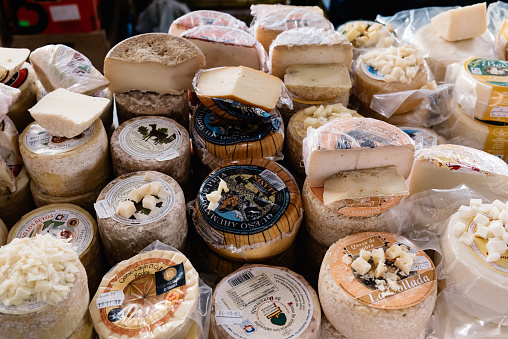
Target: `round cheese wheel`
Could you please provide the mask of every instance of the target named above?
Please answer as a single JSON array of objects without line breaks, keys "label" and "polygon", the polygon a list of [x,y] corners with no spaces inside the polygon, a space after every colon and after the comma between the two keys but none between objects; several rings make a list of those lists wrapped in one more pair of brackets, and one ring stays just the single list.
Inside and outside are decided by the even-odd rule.
[{"label": "round cheese wheel", "polygon": [[214,291],[210,319],[211,338],[218,339],[240,339],[269,337],[276,338],[287,338],[318,339],[321,325],[321,311],[318,297],[315,291],[303,277],[286,268],[266,265],[249,265],[243,267],[221,280]]},{"label": "round cheese wheel", "polygon": [[97,119],[91,126],[82,133],[72,139],[53,137],[43,128],[35,122],[29,125],[20,136],[20,149],[23,159],[31,178],[40,191],[48,195],[64,197],[83,194],[93,190],[107,181],[110,173],[110,167],[107,135],[101,120]]},{"label": "round cheese wheel", "polygon": [[115,176],[119,176],[127,173],[145,170],[152,170],[167,174],[177,181],[179,185],[183,187],[187,184],[190,173],[191,151],[189,135],[186,129],[172,119],[155,116],[148,116],[131,119],[125,122],[118,127],[113,134],[110,141],[110,146]]},{"label": "round cheese wheel", "polygon": [[[346,237],[330,247],[327,252],[320,270],[318,287],[322,308],[327,318],[336,330],[348,338],[424,338],[426,326],[434,308],[437,292],[436,275],[434,265],[425,253],[401,236],[378,232],[368,232]],[[415,264],[407,276],[396,273],[397,278],[398,290],[394,295],[383,295],[373,279],[366,278],[351,268],[351,263],[346,263],[342,256],[347,255],[351,261],[358,258],[361,249],[370,250],[380,248],[385,249],[395,244],[405,245],[416,255]],[[387,259],[386,264],[390,271],[396,271],[391,261]]]},{"label": "round cheese wheel", "polygon": [[344,336],[339,332],[338,332],[328,320],[323,313],[322,316],[321,326],[320,333],[320,338],[327,339],[346,339],[348,338]]},{"label": "round cheese wheel", "polygon": [[2,246],[6,244],[7,242],[7,238],[9,231],[6,226],[4,222],[0,219],[0,246]]},{"label": "round cheese wheel", "polygon": [[398,126],[398,125],[405,126],[428,126],[428,124],[433,118],[433,113],[428,109],[429,99],[424,99],[421,104],[414,109],[408,112],[399,114],[395,114],[388,118],[381,114],[365,106],[360,104],[358,108],[358,113],[365,117],[377,119]]},{"label": "round cheese wheel", "polygon": [[17,101],[10,107],[7,115],[14,123],[18,131],[21,132],[34,120],[28,111],[28,109],[34,106],[37,101],[36,97],[37,81],[37,77],[33,68],[30,64],[25,62],[22,67],[5,85],[19,89],[21,93]]},{"label": "round cheese wheel", "polygon": [[34,237],[39,234],[50,234],[55,237],[69,239],[71,244],[75,247],[81,262],[86,269],[90,291],[95,291],[98,286],[106,268],[103,263],[102,253],[100,245],[99,235],[96,221],[88,212],[78,206],[70,204],[53,204],[38,208],[24,215],[14,226],[9,233],[7,241],[10,242],[15,238]]},{"label": "round cheese wheel", "polygon": [[30,190],[30,177],[25,166],[18,166],[13,173],[16,177],[17,189],[13,194],[0,189],[0,217],[9,229],[26,213],[32,210],[35,205]]},{"label": "round cheese wheel", "polygon": [[163,116],[172,119],[188,129],[189,123],[189,113],[188,94],[185,92],[179,95],[163,94],[149,92],[133,91],[115,94],[115,100],[119,124],[136,117],[145,116]]},{"label": "round cheese wheel", "polygon": [[67,339],[94,339],[96,338],[96,334],[94,330],[93,323],[90,315],[88,311],[83,318],[81,323],[77,328]]},{"label": "round cheese wheel", "polygon": [[[183,254],[173,251],[156,249],[138,254],[127,260],[121,262],[105,275],[100,286],[90,304],[90,312],[95,329],[100,337],[104,339],[121,338],[131,338],[176,339],[185,338],[194,322],[189,315],[198,308],[199,292],[199,278],[198,274],[190,262]],[[108,303],[109,300],[118,301],[113,303]]]},{"label": "round cheese wheel", "polygon": [[337,98],[333,100],[322,102],[324,101],[310,101],[302,100],[294,98],[292,99],[293,109],[284,104],[278,109],[282,117],[285,126],[288,126],[290,120],[292,116],[298,112],[311,106],[327,105],[331,105],[335,104],[340,103],[345,107],[347,107],[349,102],[349,98],[350,94],[347,92]]},{"label": "round cheese wheel", "polygon": [[117,214],[109,215],[105,217],[98,216],[98,224],[102,242],[108,260],[113,264],[131,257],[156,240],[179,249],[184,249],[188,231],[187,224],[185,201],[182,189],[174,179],[160,172],[151,171],[149,172],[135,172],[122,175],[109,183],[101,192],[97,200],[98,204],[104,205],[116,212],[119,203],[127,200],[131,191],[150,182],[144,180],[145,173],[155,175],[155,181],[160,183],[162,188],[168,192],[168,197],[156,198],[156,204],[153,211],[142,207],[142,200],[135,204],[136,210],[133,216],[128,219]]},{"label": "round cheese wheel", "polygon": [[265,119],[231,120],[221,117],[201,104],[196,110],[192,118],[191,133],[194,150],[204,166],[214,169],[223,163],[235,160],[255,158],[264,158],[272,160],[277,160],[281,159],[284,139],[284,127],[278,111],[274,110],[274,115]]},{"label": "round cheese wheel", "polygon": [[[235,261],[261,261],[274,257],[288,249],[294,241],[301,222],[303,210],[300,192],[293,178],[285,168],[274,162],[264,159],[240,160],[239,161],[224,165],[210,173],[201,186],[196,200],[195,221],[195,227],[212,251],[224,258]],[[210,202],[206,196],[218,189],[221,179],[225,182],[229,191],[222,193],[216,209],[210,209]]]}]

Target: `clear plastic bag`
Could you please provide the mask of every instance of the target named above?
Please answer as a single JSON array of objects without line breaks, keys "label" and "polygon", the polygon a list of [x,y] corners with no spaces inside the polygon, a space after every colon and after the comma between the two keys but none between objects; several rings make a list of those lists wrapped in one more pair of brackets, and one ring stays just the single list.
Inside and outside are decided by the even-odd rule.
[{"label": "clear plastic bag", "polygon": [[139,14],[136,26],[136,30],[138,33],[167,32],[169,29],[172,22],[183,15],[190,12],[190,10],[186,4],[171,0],[155,0],[142,12]]},{"label": "clear plastic bag", "polygon": [[196,27],[205,25],[224,26],[235,28],[248,32],[250,31],[246,24],[243,21],[239,20],[227,13],[209,10],[198,10],[186,14],[174,20],[171,25],[168,33],[172,35],[180,36],[180,34],[189,29]]}]

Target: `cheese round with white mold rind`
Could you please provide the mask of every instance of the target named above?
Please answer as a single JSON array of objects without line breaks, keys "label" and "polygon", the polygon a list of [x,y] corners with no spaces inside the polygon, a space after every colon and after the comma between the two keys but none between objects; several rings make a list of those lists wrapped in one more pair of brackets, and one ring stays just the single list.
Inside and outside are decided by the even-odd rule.
[{"label": "cheese round with white mold rind", "polygon": [[19,132],[22,132],[27,125],[31,123],[33,119],[27,110],[34,106],[36,102],[37,77],[33,68],[29,63],[24,63],[20,70],[5,84],[9,86],[21,90],[20,98],[10,107],[7,115],[15,124]]},{"label": "cheese round with white mold rind", "polygon": [[[334,328],[344,336],[350,338],[370,338],[374,337],[389,338],[424,338],[426,326],[434,308],[437,292],[437,285],[435,269],[433,263],[426,254],[403,237],[383,232],[368,232],[350,236],[340,240],[329,248],[323,261],[319,276],[319,294],[322,307],[327,318]],[[407,277],[397,281],[399,291],[394,294],[381,297],[381,292],[372,280],[367,280],[352,269],[343,259],[344,254],[351,259],[359,256],[360,249],[387,248],[394,244],[405,244],[412,253],[416,254],[415,264]]]},{"label": "cheese round with white mold rind", "polygon": [[[120,262],[104,276],[100,286],[90,304],[90,312],[96,332],[102,339],[118,338],[126,336],[130,338],[177,339],[186,337],[194,323],[190,316],[198,308],[199,300],[199,276],[189,260],[180,252],[156,249],[138,254],[127,260]],[[120,302],[112,305],[101,301],[100,299],[108,300],[104,293],[111,293],[114,301],[120,295]]]},{"label": "cheese round with white mold rind", "polygon": [[224,26],[207,25],[192,28],[182,33],[180,36],[196,45],[202,51],[205,56],[206,62],[206,68],[211,68],[227,66],[244,66],[258,70],[266,71],[267,54],[262,45],[250,34],[243,30]]},{"label": "cheese round with white mold rind", "polygon": [[218,339],[246,339],[253,334],[257,337],[264,337],[318,339],[321,325],[321,311],[318,297],[315,291],[303,277],[286,268],[266,265],[250,265],[245,266],[226,277],[218,284],[213,295],[211,315],[211,338]]},{"label": "cheese round with white mold rind", "polygon": [[192,90],[192,80],[196,72],[205,66],[205,58],[202,52],[192,43],[182,38],[163,33],[147,33],[128,38],[120,42],[111,49],[106,56],[104,64],[104,75],[110,81],[109,88],[114,94],[135,90],[165,94],[172,94],[177,95],[181,94],[186,90]]},{"label": "cheese round with white mold rind", "polygon": [[[114,264],[131,257],[156,240],[163,242],[178,249],[184,249],[187,236],[187,225],[185,201],[182,189],[174,179],[162,173],[149,171],[156,176],[155,182],[160,182],[162,189],[169,193],[167,197],[157,197],[155,210],[143,209],[141,200],[135,204],[136,211],[132,217],[128,219],[116,214],[104,217],[98,216],[98,226],[107,259]],[[128,196],[133,190],[151,182],[143,180],[146,172],[140,171],[122,175],[106,185],[97,199],[97,203],[107,205],[116,211],[119,203],[129,200]]]},{"label": "cheese round with white mold rind", "polygon": [[106,132],[100,119],[97,119],[91,126],[78,136],[70,139],[51,136],[46,130],[34,122],[27,127],[20,136],[20,149],[23,159],[31,178],[39,189],[45,194],[64,197],[83,194],[91,191],[104,183],[108,180],[110,172],[108,141]]},{"label": "cheese round with white mold rind", "polygon": [[[210,173],[201,186],[196,201],[194,220],[195,227],[212,251],[224,258],[235,261],[259,261],[271,258],[285,251],[293,244],[302,219],[302,202],[300,192],[294,180],[287,170],[273,161],[262,159],[253,159],[249,160],[241,160],[224,165]],[[221,179],[225,181],[229,191],[221,194],[217,206],[214,210],[209,209],[210,202],[206,195],[216,190]]]},{"label": "cheese round with white mold rind", "polygon": [[191,157],[191,150],[189,135],[186,129],[172,119],[156,116],[148,116],[131,119],[125,122],[118,127],[113,134],[110,141],[111,154],[115,176],[119,176],[127,173],[146,170],[156,171],[167,174],[177,181],[180,186],[185,186],[189,180]]},{"label": "cheese round with white mold rind", "polygon": [[282,79],[288,67],[293,65],[312,64],[323,64],[328,65],[333,64],[345,66],[350,71],[353,54],[353,47],[346,37],[332,29],[327,29],[312,27],[305,27],[288,30],[280,33],[270,46],[269,57],[269,67],[272,74]]},{"label": "cheese round with white mold rind", "polygon": [[351,118],[333,121],[316,129],[309,129],[303,143],[303,157],[310,187],[322,187],[325,180],[334,174],[347,170],[374,168],[395,165],[399,174],[407,179],[413,166],[415,146],[411,138],[401,130],[394,126],[384,122],[366,118]]},{"label": "cheese round with white mold rind", "polygon": [[437,33],[443,38],[448,41],[459,41],[474,38],[483,35],[487,29],[487,7],[485,2],[467,6],[454,8],[438,14],[431,19],[431,25],[435,28]]},{"label": "cheese round with white mold rind", "polygon": [[4,222],[0,219],[0,246],[2,246],[6,244],[7,242],[7,237],[9,232]]},{"label": "cheese round with white mold rind", "polygon": [[12,48],[0,47],[0,82],[5,83],[11,79],[21,68],[30,54],[30,50],[25,48]]},{"label": "cheese round with white mold rind", "polygon": [[25,213],[27,213],[35,207],[30,190],[30,177],[25,166],[20,166],[15,168],[14,173],[16,177],[17,190],[14,193],[6,192],[0,187],[0,206],[3,206],[0,210],[0,217],[10,229]]},{"label": "cheese round with white mold rind", "polygon": [[169,30],[169,34],[179,36],[185,31],[195,27],[207,25],[232,27],[249,33],[249,29],[243,21],[239,20],[227,13],[209,10],[196,10],[181,16],[173,21]]},{"label": "cheese round with white mold rind", "polygon": [[39,234],[49,234],[57,238],[68,239],[78,254],[79,258],[87,273],[88,283],[90,291],[95,291],[106,269],[103,264],[102,252],[100,246],[99,234],[96,221],[87,211],[74,204],[59,203],[61,204],[53,204],[35,209],[24,215],[12,228],[9,233],[8,242],[11,242],[15,238],[32,238]]},{"label": "cheese round with white mold rind", "polygon": [[200,105],[196,110],[192,118],[191,133],[194,151],[201,163],[209,168],[213,169],[222,164],[235,160],[261,158],[273,160],[278,160],[282,158],[282,152],[284,140],[284,128],[279,113],[274,109],[270,118],[262,119],[263,118],[244,120],[229,120],[216,114],[202,105]]}]

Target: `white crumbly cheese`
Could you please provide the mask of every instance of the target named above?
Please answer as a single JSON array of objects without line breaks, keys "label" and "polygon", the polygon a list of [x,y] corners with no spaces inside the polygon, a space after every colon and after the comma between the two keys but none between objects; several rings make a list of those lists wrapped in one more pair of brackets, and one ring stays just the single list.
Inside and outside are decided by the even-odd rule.
[{"label": "white crumbly cheese", "polygon": [[342,258],[342,261],[347,265],[351,264],[352,262],[351,257],[349,255],[345,254],[344,255]]},{"label": "white crumbly cheese", "polygon": [[478,224],[483,225],[487,225],[489,222],[489,218],[486,217],[480,213],[478,213],[473,220]]},{"label": "white crumbly cheese", "polygon": [[170,194],[171,193],[164,189],[161,189],[159,192],[158,197],[162,200],[164,200],[168,198]]},{"label": "white crumbly cheese", "polygon": [[365,261],[369,261],[371,257],[371,252],[369,251],[364,250],[366,249],[361,249],[360,253],[360,257],[362,257]]},{"label": "white crumbly cheese", "polygon": [[158,196],[158,195],[160,191],[162,186],[160,182],[156,181],[151,181],[149,185],[150,190],[150,194],[154,196]]},{"label": "white crumbly cheese", "polygon": [[369,264],[366,260],[361,257],[359,257],[353,261],[351,265],[352,268],[360,275],[364,275],[368,273],[371,268],[371,264]]},{"label": "white crumbly cheese", "polygon": [[144,181],[150,181],[150,182],[155,180],[156,178],[156,177],[155,173],[150,171],[146,171],[144,177]]},{"label": "white crumbly cheese", "polygon": [[[474,236],[479,237],[484,239],[488,239],[489,229],[489,228],[483,225],[479,225],[477,228],[476,233],[475,231]],[[454,232],[454,235],[458,237],[460,237],[464,231],[464,228],[465,226],[464,223],[463,223],[459,221],[457,224],[461,224],[464,225],[461,229],[460,230],[458,226],[456,232]]]},{"label": "white crumbly cheese", "polygon": [[369,47],[386,48],[393,45],[395,38],[392,32],[394,28],[389,25],[385,26],[379,23],[371,23],[364,21],[355,21],[346,23],[343,33],[353,45],[355,48],[364,47]]},{"label": "white crumbly cheese", "polygon": [[385,253],[382,248],[377,248],[372,250],[372,258],[374,262],[375,265],[377,266],[381,264],[384,264],[386,260],[385,257]]},{"label": "white crumbly cheese", "polygon": [[132,189],[128,196],[128,199],[133,201],[136,203],[137,203],[142,200],[144,196],[139,190],[140,189]]},{"label": "white crumbly cheese", "polygon": [[397,267],[406,274],[409,274],[410,271],[414,260],[414,258],[407,252],[402,251],[401,255],[395,260],[395,266]]},{"label": "white crumbly cheese", "polygon": [[11,79],[13,75],[19,71],[30,54],[30,50],[25,48],[10,48],[0,47],[0,82],[4,83]]},{"label": "white crumbly cheese", "polygon": [[464,233],[460,236],[459,241],[460,241],[466,245],[470,246],[473,243],[474,239],[474,235],[468,233]]},{"label": "white crumbly cheese", "polygon": [[385,252],[386,257],[392,260],[393,260],[399,257],[403,252],[400,246],[398,245],[393,245]]},{"label": "white crumbly cheese", "polygon": [[225,193],[229,192],[229,188],[227,186],[226,182],[222,179],[220,179],[219,185],[217,190],[210,193],[206,195],[206,197],[209,202],[208,209],[211,210],[215,210],[219,205],[219,200],[220,202],[222,192],[226,192]]},{"label": "white crumbly cheese", "polygon": [[120,202],[117,207],[116,214],[128,219],[129,218],[136,212],[136,208],[134,204],[131,200],[125,200],[127,201]]},{"label": "white crumbly cheese", "polygon": [[150,194],[151,189],[150,184],[145,184],[138,188],[139,193],[140,193],[143,197],[149,194]]},{"label": "white crumbly cheese", "polygon": [[156,200],[154,196],[150,195],[148,195],[144,197],[142,203],[142,207],[148,209],[152,210],[154,209],[156,204]]},{"label": "white crumbly cheese", "polygon": [[351,110],[339,103],[340,104],[329,105],[311,106],[303,110],[304,114],[308,116],[304,121],[304,128],[306,131],[308,127],[317,128],[331,121],[348,118],[352,118],[355,111]]},{"label": "white crumbly cheese", "polygon": [[448,41],[456,41],[474,38],[482,35],[487,30],[487,10],[486,3],[484,2],[478,4],[452,9],[437,15],[430,20],[440,37]]}]

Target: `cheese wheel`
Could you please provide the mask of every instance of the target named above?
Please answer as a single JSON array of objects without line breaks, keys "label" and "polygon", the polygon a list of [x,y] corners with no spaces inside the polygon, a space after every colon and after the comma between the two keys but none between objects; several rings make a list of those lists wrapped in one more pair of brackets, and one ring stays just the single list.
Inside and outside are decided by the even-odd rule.
[{"label": "cheese wheel", "polygon": [[224,163],[236,160],[256,158],[264,158],[273,160],[277,160],[281,159],[284,139],[284,127],[279,114],[276,110],[272,111],[272,116],[265,119],[231,120],[221,117],[201,104],[196,110],[192,118],[191,133],[194,151],[195,151],[202,164],[212,169]]},{"label": "cheese wheel", "polygon": [[99,234],[96,221],[88,212],[76,205],[63,204],[53,204],[38,208],[24,215],[13,227],[10,231],[7,241],[10,242],[15,238],[34,237],[39,234],[50,234],[55,237],[68,239],[77,252],[80,260],[86,270],[88,279],[88,284],[90,291],[95,291],[98,286],[106,268],[103,264],[102,252],[100,246]]},{"label": "cheese wheel", "polygon": [[6,84],[11,87],[19,89],[21,94],[17,101],[11,106],[7,115],[14,123],[19,132],[23,131],[33,120],[33,119],[27,110],[37,103],[36,97],[37,77],[33,68],[29,63],[24,63],[22,67]]},{"label": "cheese wheel", "polygon": [[433,112],[429,108],[429,99],[424,99],[421,104],[414,109],[408,112],[399,114],[395,114],[388,118],[381,114],[362,104],[358,104],[358,113],[365,117],[372,118],[379,120],[398,126],[417,126],[415,127],[427,126],[435,117]]},{"label": "cheese wheel", "polygon": [[[121,262],[105,275],[100,286],[90,304],[90,313],[96,330],[101,339],[120,338],[126,338],[139,339],[143,338],[164,339],[174,339],[185,338],[194,322],[189,316],[198,308],[199,294],[199,278],[198,274],[188,259],[179,252],[158,249],[138,254],[127,260]],[[115,303],[108,303],[111,299]]]},{"label": "cheese wheel", "polygon": [[172,35],[179,36],[187,30],[192,28],[205,25],[224,26],[240,29],[249,33],[249,29],[243,21],[239,20],[227,13],[210,10],[196,10],[181,16],[173,21],[171,25],[168,33]]},{"label": "cheese wheel", "polygon": [[337,331],[324,315],[323,313],[322,316],[320,334],[320,338],[325,339],[347,339],[347,338]]},{"label": "cheese wheel", "polygon": [[[434,308],[437,291],[436,275],[434,265],[425,253],[401,236],[385,233],[377,233],[368,232],[346,237],[330,247],[325,256],[319,275],[319,294],[324,314],[336,330],[348,338],[424,338],[426,326]],[[344,254],[355,261],[358,257],[361,249],[369,250],[378,248],[385,249],[394,244],[405,244],[416,257],[415,262],[419,265],[413,265],[410,272],[405,276],[396,273],[397,279],[398,291],[391,295],[383,295],[375,283],[351,268],[351,265],[343,261]],[[386,260],[386,266],[393,265],[391,261]]]},{"label": "cheese wheel", "polygon": [[113,211],[117,211],[118,205],[127,199],[132,190],[140,187],[150,182],[144,180],[145,173],[156,176],[153,181],[160,183],[162,188],[168,193],[168,197],[156,197],[155,209],[151,210],[143,207],[141,200],[135,204],[136,210],[129,219],[117,214],[103,216],[98,212],[98,222],[99,230],[106,255],[109,261],[114,264],[131,257],[156,240],[179,249],[184,249],[187,236],[187,223],[185,201],[182,189],[174,179],[162,173],[153,171],[144,172],[140,171],[121,175],[104,187],[97,200],[97,204],[100,204]]},{"label": "cheese wheel", "polygon": [[30,179],[26,167],[22,166],[18,166],[13,173],[16,177],[17,188],[16,192],[12,193],[6,192],[2,190],[0,192],[0,218],[4,221],[8,228],[10,228],[26,213],[30,211],[34,208],[34,202],[30,190]]},{"label": "cheese wheel", "polygon": [[154,93],[152,92],[131,91],[115,94],[115,100],[119,124],[136,117],[147,116],[163,116],[172,119],[188,129],[189,123],[189,109],[188,96],[187,92],[178,95]]},{"label": "cheese wheel", "polygon": [[44,193],[54,196],[68,196],[79,195],[91,191],[104,183],[108,179],[110,172],[109,156],[107,135],[100,118],[92,125],[79,135],[71,139],[53,137],[43,128],[35,122],[29,125],[20,136],[20,150],[26,167],[35,185]]},{"label": "cheese wheel", "polygon": [[7,242],[7,237],[9,232],[4,222],[0,219],[0,246],[2,246],[6,244]]},{"label": "cheese wheel", "polygon": [[285,126],[287,127],[292,116],[298,112],[302,110],[312,106],[329,105],[337,104],[339,103],[346,107],[348,106],[349,100],[350,95],[348,90],[347,92],[343,94],[336,99],[324,102],[322,101],[310,101],[298,99],[293,97],[292,100],[293,109],[284,104],[280,107],[277,108],[281,115]]},{"label": "cheese wheel", "polygon": [[119,176],[127,173],[145,170],[154,170],[168,175],[177,181],[179,185],[183,187],[187,184],[190,173],[191,154],[189,134],[186,129],[172,119],[155,116],[147,116],[132,119],[120,125],[113,134],[110,141],[110,146],[115,176]]},{"label": "cheese wheel", "polygon": [[94,339],[96,338],[96,334],[94,330],[93,323],[90,314],[87,312],[83,318],[81,323],[77,328],[67,339]]},{"label": "cheese wheel", "polygon": [[[288,249],[294,241],[302,219],[302,204],[300,192],[293,178],[285,168],[272,161],[263,159],[239,160],[225,165],[211,172],[202,184],[198,194],[194,219],[196,230],[203,238],[212,251],[224,258],[235,261],[261,261],[274,257]],[[216,208],[212,210],[207,195],[218,189],[221,178],[226,184],[229,191],[222,194]]]},{"label": "cheese wheel", "polygon": [[318,339],[321,322],[321,311],[318,297],[315,291],[303,277],[286,268],[266,265],[249,265],[243,267],[223,279],[217,286],[213,295],[210,319],[211,338],[216,339],[244,339],[252,337],[257,338],[265,337],[284,338]]}]

